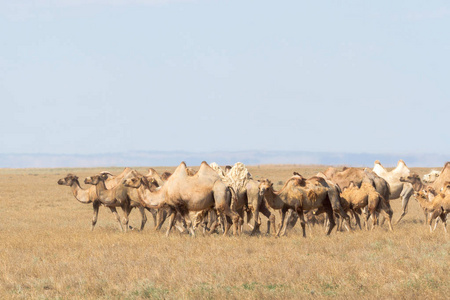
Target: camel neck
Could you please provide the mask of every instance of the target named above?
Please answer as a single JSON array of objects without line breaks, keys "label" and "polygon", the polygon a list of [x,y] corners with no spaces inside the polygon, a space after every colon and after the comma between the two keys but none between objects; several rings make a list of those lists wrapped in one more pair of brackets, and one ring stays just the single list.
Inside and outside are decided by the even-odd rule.
[{"label": "camel neck", "polygon": [[283,207],[284,203],[281,199],[278,193],[272,188],[268,188],[264,196],[271,207],[275,209],[279,209]]},{"label": "camel neck", "polygon": [[428,201],[420,196],[418,197],[416,197],[416,198],[420,205],[421,206],[425,208],[430,208],[432,206],[431,202]]},{"label": "camel neck", "polygon": [[74,196],[79,202],[86,203],[90,203],[91,201],[89,198],[88,191],[81,188],[81,187],[78,180],[74,180],[71,186],[72,192]]},{"label": "camel neck", "polygon": [[428,186],[424,184],[420,181],[421,182],[417,182],[414,184],[413,185],[414,192],[415,191],[417,192],[424,189]]},{"label": "camel neck", "polygon": [[157,209],[160,208],[164,205],[165,201],[164,192],[162,188],[159,188],[159,190],[152,192],[149,187],[145,186],[144,188],[144,192],[142,195],[142,199],[141,199],[145,207]]}]

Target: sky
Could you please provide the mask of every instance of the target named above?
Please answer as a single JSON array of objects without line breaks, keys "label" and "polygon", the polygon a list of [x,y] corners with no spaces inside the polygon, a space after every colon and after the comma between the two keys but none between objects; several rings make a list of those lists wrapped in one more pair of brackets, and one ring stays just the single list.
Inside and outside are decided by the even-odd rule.
[{"label": "sky", "polygon": [[239,1],[50,0],[0,0],[0,98],[1,104],[0,133],[0,154],[32,153],[71,154],[118,153],[132,151],[305,151],[361,153],[427,153],[450,154],[450,134],[448,128],[450,101],[450,4],[446,1]]}]

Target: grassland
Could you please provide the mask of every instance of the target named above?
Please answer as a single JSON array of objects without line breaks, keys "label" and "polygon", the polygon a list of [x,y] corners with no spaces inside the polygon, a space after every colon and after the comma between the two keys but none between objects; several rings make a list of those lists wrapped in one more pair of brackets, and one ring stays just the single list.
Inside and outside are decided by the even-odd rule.
[{"label": "grassland", "polygon": [[[288,237],[276,238],[269,236],[198,236],[194,238],[174,232],[167,239],[163,233],[153,231],[151,219],[143,232],[120,233],[111,213],[101,207],[97,227],[91,233],[92,206],[77,203],[68,187],[56,185],[57,180],[70,172],[78,174],[80,178],[98,173],[99,169],[0,169],[0,299],[37,299],[184,299],[227,298],[238,299],[329,298],[448,299],[450,292],[450,234],[445,235],[441,226],[432,235],[423,223],[424,217],[416,201],[411,199],[408,215],[390,233],[385,226],[372,231],[334,232],[325,237],[323,228],[315,226],[306,239],[302,238],[299,229],[293,228]],[[296,170],[307,177],[323,170],[325,166],[274,166],[248,167],[255,178],[268,177],[278,186]],[[130,224],[136,226],[141,222],[136,211],[130,215]],[[393,200],[392,204],[395,219],[400,211],[400,200]],[[421,176],[430,169],[415,168]],[[119,168],[106,168],[114,173],[121,172]],[[170,170],[174,168],[158,168],[158,171]]]}]

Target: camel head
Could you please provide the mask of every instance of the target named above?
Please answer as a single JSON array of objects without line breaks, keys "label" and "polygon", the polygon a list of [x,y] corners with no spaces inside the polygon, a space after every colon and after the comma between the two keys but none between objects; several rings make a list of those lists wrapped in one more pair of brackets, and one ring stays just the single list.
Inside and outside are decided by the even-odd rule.
[{"label": "camel head", "polygon": [[424,190],[422,190],[414,193],[415,199],[419,201],[420,202],[419,200],[426,201],[428,201],[428,193]]},{"label": "camel head", "polygon": [[399,181],[400,180],[402,182],[408,182],[412,184],[419,183],[421,182],[421,180],[418,174],[414,173],[411,174],[405,177],[400,177]]},{"label": "camel head", "polygon": [[78,182],[78,177],[76,175],[72,174],[68,174],[67,176],[63,178],[58,180],[58,184],[61,185],[71,186],[74,182]]},{"label": "camel head", "polygon": [[[139,188],[141,185],[143,180],[146,180],[144,176],[140,177],[136,177],[136,176],[127,179],[123,181],[123,185],[124,185],[127,187],[135,188]],[[147,181],[146,183],[148,183]],[[146,186],[148,186],[147,184]]]},{"label": "camel head", "polygon": [[107,180],[109,175],[107,172],[103,172],[98,175],[90,176],[91,177],[86,177],[84,181],[86,185],[87,184],[96,185],[100,182],[103,181],[103,182]]},{"label": "camel head", "polygon": [[142,186],[140,185],[143,185],[152,191],[152,192],[156,190],[159,186],[155,178],[154,178],[150,176],[134,176],[123,181],[123,185],[127,186],[125,187],[138,188]]},{"label": "camel head", "polygon": [[424,183],[431,183],[433,182],[439,177],[440,173],[439,171],[434,170],[429,173],[424,175],[422,179]]},{"label": "camel head", "polygon": [[267,190],[272,189],[273,189],[273,184],[270,180],[266,179],[262,179],[260,180],[259,189],[259,194],[260,196],[264,196]]}]

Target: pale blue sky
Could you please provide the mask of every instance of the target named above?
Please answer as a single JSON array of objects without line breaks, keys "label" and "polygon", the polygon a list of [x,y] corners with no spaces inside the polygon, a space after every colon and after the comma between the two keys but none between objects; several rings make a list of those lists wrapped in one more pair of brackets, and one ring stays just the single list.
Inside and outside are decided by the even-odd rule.
[{"label": "pale blue sky", "polygon": [[0,97],[2,105],[0,124],[1,153],[61,153],[82,154],[114,152],[164,150],[207,151],[275,150],[386,153],[450,153],[449,115],[450,109],[450,5],[448,1],[190,1],[63,0],[55,1],[0,0]]}]

